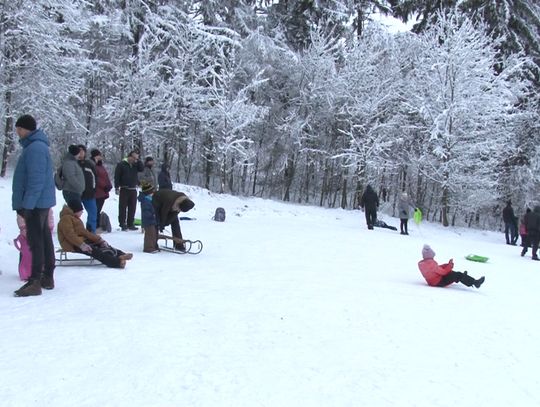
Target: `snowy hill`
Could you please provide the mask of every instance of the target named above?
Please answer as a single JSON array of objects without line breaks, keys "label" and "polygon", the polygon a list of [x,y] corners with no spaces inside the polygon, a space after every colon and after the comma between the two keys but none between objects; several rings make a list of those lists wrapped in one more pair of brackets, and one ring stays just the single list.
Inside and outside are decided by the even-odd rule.
[{"label": "snowy hill", "polygon": [[[503,235],[424,223],[410,226],[410,237],[385,229],[366,230],[363,212],[302,206],[259,199],[218,195],[192,186],[176,185],[176,189],[186,192],[197,205],[188,215],[198,220],[180,222],[185,237],[204,240],[204,251],[196,256],[167,253],[142,254],[143,237],[139,232],[114,232],[103,237],[113,245],[135,254],[124,271],[98,266],[56,268],[56,288],[38,297],[14,298],[11,293],[21,285],[17,272],[18,253],[11,242],[18,235],[14,212],[10,211],[11,181],[0,179],[1,208],[0,259],[0,339],[1,405],[6,407],[31,406],[77,407],[222,406],[540,406],[540,380],[537,374],[540,365],[538,312],[539,306],[540,264],[519,256],[519,248],[505,245]],[[457,285],[447,288],[427,288],[417,268],[423,243],[430,243],[441,262],[454,258],[456,269],[487,278],[480,290]],[[104,206],[116,228],[117,197],[112,196]],[[220,224],[209,219],[218,205],[227,209],[227,221]],[[486,264],[468,262],[463,257],[472,252],[490,257]],[[385,222],[398,226],[399,220],[382,215]]]}]

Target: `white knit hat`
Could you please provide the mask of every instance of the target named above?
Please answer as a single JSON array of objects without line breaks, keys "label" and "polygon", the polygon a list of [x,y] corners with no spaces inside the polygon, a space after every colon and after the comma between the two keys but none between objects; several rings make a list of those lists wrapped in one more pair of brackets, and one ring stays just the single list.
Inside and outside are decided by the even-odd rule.
[{"label": "white knit hat", "polygon": [[424,245],[422,251],[422,255],[424,259],[432,259],[435,257],[435,253],[429,245],[425,244]]}]

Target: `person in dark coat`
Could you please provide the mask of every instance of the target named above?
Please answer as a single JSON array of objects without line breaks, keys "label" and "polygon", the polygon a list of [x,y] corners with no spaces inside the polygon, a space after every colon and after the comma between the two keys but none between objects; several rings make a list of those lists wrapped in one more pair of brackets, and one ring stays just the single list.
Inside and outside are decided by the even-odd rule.
[{"label": "person in dark coat", "polygon": [[87,213],[86,229],[95,234],[97,226],[97,212],[96,195],[97,175],[96,166],[93,160],[86,159],[86,154],[87,150],[85,145],[78,145],[81,151],[79,155],[79,164],[83,170],[85,181],[85,188],[81,196],[82,203]]},{"label": "person in dark coat", "polygon": [[503,210],[502,215],[505,226],[505,232],[506,244],[512,245],[516,245],[518,237],[518,230],[517,219],[514,213],[514,211],[511,205],[511,201],[509,199],[506,206]]},{"label": "person in dark coat", "polygon": [[[184,193],[172,190],[168,190],[160,190],[154,193],[152,200],[157,220],[159,230],[161,233],[166,226],[171,225],[172,238],[183,239],[180,227],[178,216],[179,212],[187,212],[192,209],[195,205]],[[175,242],[174,246],[176,250],[185,251],[185,247],[184,244]]]},{"label": "person in dark coat", "polygon": [[48,224],[49,210],[56,205],[56,197],[54,180],[53,165],[49,149],[49,143],[47,135],[41,129],[37,129],[36,119],[29,115],[22,115],[16,122],[15,126],[19,141],[23,149],[13,173],[12,196],[12,209],[22,216],[26,225],[27,238],[32,256],[31,276],[23,286],[14,292],[15,296],[21,297],[41,295],[42,289],[54,289],[54,280],[55,258],[53,241]]},{"label": "person in dark coat", "polygon": [[164,163],[165,164],[162,164],[160,173],[158,175],[158,185],[160,190],[165,189],[172,190],[173,188],[171,177],[169,172],[169,168],[168,164]]},{"label": "person in dark coat", "polygon": [[101,224],[100,216],[105,200],[109,198],[109,192],[112,188],[112,184],[109,177],[108,173],[106,169],[103,165],[103,157],[101,152],[97,149],[93,149],[91,152],[91,159],[95,162],[97,178],[96,185],[96,193],[97,225]]},{"label": "person in dark coat", "polygon": [[137,186],[139,182],[138,177],[138,173],[144,170],[143,164],[139,159],[139,154],[136,150],[130,152],[126,158],[117,164],[115,171],[114,180],[115,191],[119,198],[119,209],[118,220],[122,231],[133,230],[139,230],[134,225],[134,220],[137,203]]},{"label": "person in dark coat", "polygon": [[524,219],[527,232],[528,239],[530,244],[532,248],[532,260],[539,260],[537,254],[538,248],[540,241],[540,206],[535,206],[532,212],[526,213]]},{"label": "person in dark coat", "polygon": [[141,207],[141,225],[144,231],[144,240],[143,251],[147,253],[154,253],[159,252],[159,249],[157,239],[158,236],[157,221],[153,204],[152,197],[155,191],[153,185],[145,181],[141,181],[141,191],[138,197]]},{"label": "person in dark coat", "polygon": [[379,205],[379,200],[378,196],[371,186],[368,184],[362,196],[360,201],[360,205],[365,211],[366,222],[368,229],[373,230],[374,225],[377,218],[377,209]]}]

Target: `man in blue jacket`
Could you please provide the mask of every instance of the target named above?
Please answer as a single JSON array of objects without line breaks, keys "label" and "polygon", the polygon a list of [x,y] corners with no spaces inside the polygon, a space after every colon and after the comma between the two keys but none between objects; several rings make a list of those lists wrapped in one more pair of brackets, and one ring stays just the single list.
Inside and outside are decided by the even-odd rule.
[{"label": "man in blue jacket", "polygon": [[14,292],[15,296],[21,297],[41,295],[43,289],[54,289],[53,277],[55,265],[54,247],[51,233],[48,226],[48,215],[50,208],[56,205],[53,165],[49,150],[49,143],[47,135],[37,127],[35,119],[29,115],[23,115],[16,120],[15,129],[23,149],[16,166],[13,177],[12,196],[12,208],[25,218],[27,230],[27,237],[32,257],[32,269],[31,276],[27,283]]}]

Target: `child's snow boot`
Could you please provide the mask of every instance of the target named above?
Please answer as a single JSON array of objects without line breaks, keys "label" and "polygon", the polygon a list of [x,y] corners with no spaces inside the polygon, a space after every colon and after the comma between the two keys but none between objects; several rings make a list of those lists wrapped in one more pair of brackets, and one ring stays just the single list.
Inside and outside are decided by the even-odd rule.
[{"label": "child's snow boot", "polygon": [[483,275],[482,277],[476,280],[474,284],[474,285],[476,288],[480,288],[480,287],[483,283],[485,281],[485,277]]}]

